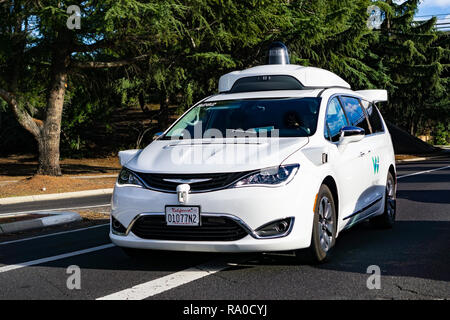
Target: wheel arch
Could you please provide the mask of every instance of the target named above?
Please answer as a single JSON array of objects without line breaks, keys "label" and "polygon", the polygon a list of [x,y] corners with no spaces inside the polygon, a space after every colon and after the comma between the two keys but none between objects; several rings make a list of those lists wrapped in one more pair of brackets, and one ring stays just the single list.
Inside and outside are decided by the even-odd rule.
[{"label": "wheel arch", "polygon": [[393,164],[390,164],[388,171],[393,177],[394,179],[394,183],[396,187],[397,185],[397,178],[396,171]]}]

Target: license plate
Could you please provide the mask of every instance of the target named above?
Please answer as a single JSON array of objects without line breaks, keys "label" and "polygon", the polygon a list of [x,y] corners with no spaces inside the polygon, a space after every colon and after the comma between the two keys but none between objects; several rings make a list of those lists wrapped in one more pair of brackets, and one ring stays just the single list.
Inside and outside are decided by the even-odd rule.
[{"label": "license plate", "polygon": [[200,226],[200,207],[196,206],[166,206],[165,210],[166,224],[169,226]]}]

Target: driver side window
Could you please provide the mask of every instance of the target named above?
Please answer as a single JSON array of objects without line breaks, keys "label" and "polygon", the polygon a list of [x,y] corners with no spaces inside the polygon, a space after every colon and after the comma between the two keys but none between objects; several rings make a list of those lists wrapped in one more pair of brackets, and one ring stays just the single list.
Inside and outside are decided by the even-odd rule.
[{"label": "driver side window", "polygon": [[325,121],[325,138],[333,142],[339,141],[339,133],[342,127],[348,126],[348,122],[341,105],[338,98],[334,97],[328,104],[326,116]]}]

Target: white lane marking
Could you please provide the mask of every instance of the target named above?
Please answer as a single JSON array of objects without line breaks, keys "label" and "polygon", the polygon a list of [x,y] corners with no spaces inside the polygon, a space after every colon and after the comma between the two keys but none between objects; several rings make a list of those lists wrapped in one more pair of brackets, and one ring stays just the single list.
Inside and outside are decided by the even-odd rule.
[{"label": "white lane marking", "polygon": [[86,249],[81,250],[49,257],[39,259],[22,263],[0,267],[0,273],[2,273],[22,268],[26,267],[45,263],[58,260],[63,259],[70,257],[84,254],[102,250],[110,248],[116,246],[111,243],[109,244],[103,245]]},{"label": "white lane marking", "polygon": [[36,212],[51,211],[67,210],[76,209],[81,209],[94,208],[110,206],[110,202],[106,204],[90,206],[70,207],[58,208],[44,209],[36,210],[32,210],[16,212],[10,212],[0,213],[0,216],[4,214],[23,214]]},{"label": "white lane marking", "polygon": [[435,171],[446,169],[446,168],[450,168],[450,164],[449,166],[442,167],[434,169],[432,169],[424,171],[417,172],[409,174],[403,175],[396,178],[399,179],[406,177],[428,173]]},{"label": "white lane marking", "polygon": [[109,223],[105,223],[107,224],[102,224],[83,228],[72,230],[64,231],[53,233],[38,236],[27,238],[14,240],[2,242],[0,242],[0,246],[3,245],[9,244],[26,241],[42,238],[53,236],[70,233],[81,231],[89,230],[90,229],[102,227],[109,226]]},{"label": "white lane marking", "polygon": [[173,289],[177,287],[202,278],[213,274],[230,267],[229,263],[221,262],[211,262],[193,267],[153,280],[132,287],[103,297],[98,298],[95,300],[141,300],[161,293]]}]

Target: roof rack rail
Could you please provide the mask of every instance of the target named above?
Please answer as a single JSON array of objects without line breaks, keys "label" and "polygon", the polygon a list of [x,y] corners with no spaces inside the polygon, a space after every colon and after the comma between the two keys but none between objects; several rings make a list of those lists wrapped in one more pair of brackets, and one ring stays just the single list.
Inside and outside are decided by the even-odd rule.
[{"label": "roof rack rail", "polygon": [[[328,87],[323,87],[322,86],[322,90],[318,93],[317,97],[321,97],[321,96],[325,90],[326,91],[328,89],[344,89],[351,90],[350,88],[339,86],[330,86]],[[317,89],[321,89],[321,88],[315,88]]]}]

